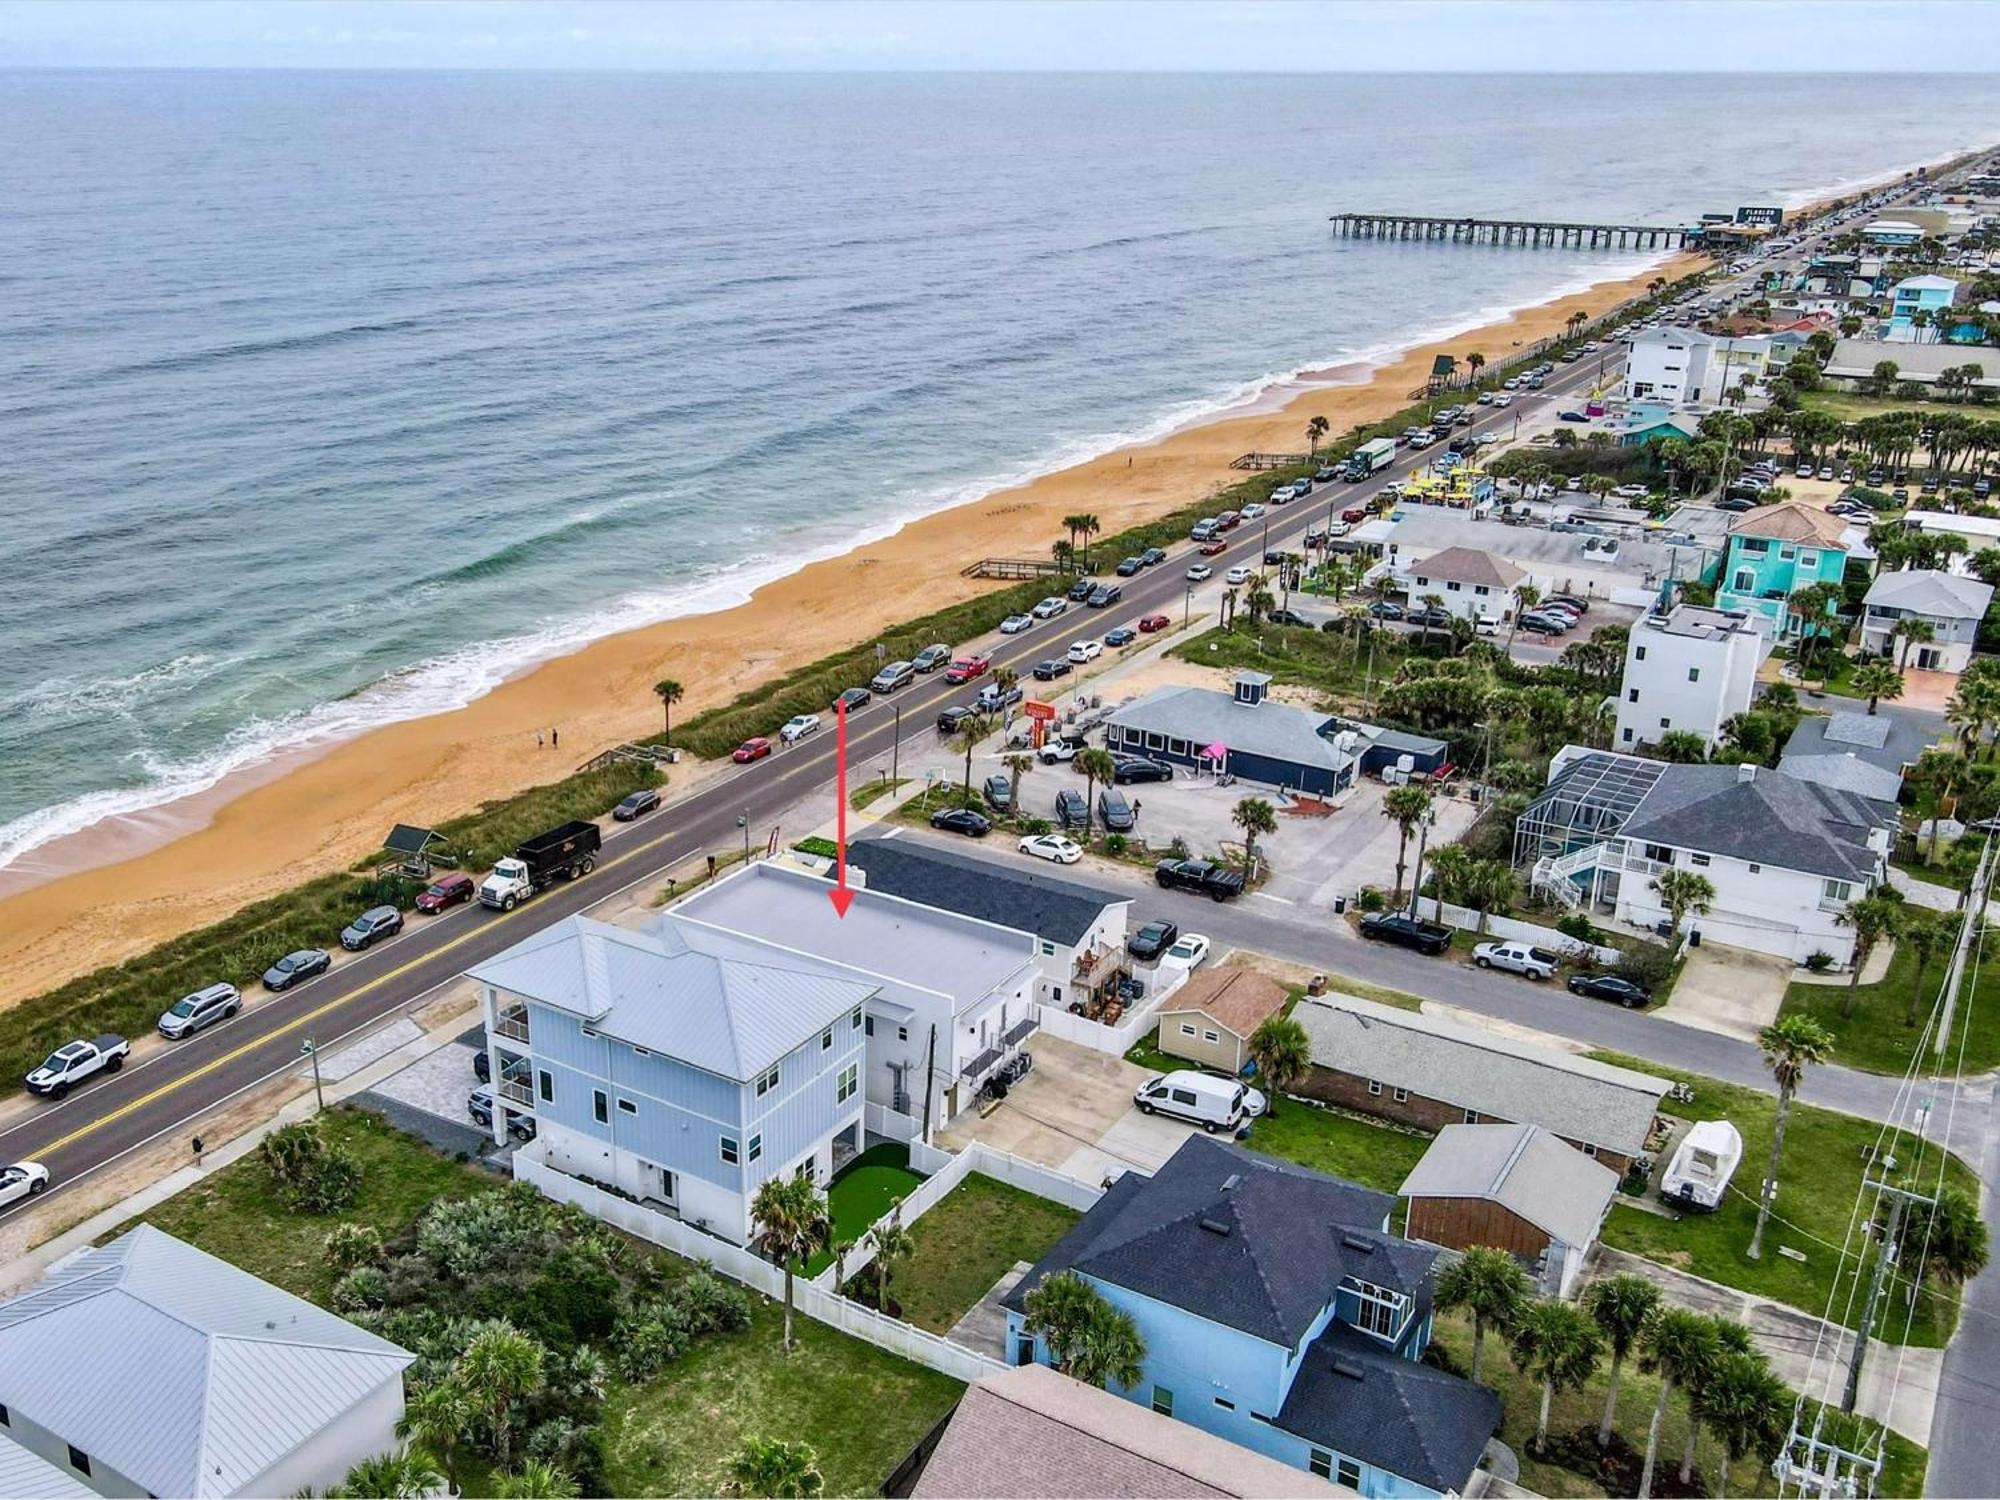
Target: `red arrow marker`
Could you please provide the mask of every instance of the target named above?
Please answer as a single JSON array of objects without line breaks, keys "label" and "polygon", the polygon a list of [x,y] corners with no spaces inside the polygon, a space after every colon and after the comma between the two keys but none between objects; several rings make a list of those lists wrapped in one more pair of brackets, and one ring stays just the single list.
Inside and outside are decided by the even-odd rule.
[{"label": "red arrow marker", "polygon": [[844,918],[855,896],[848,885],[847,872],[847,707],[843,700],[836,705],[837,741],[836,745],[837,845],[837,884],[828,894],[839,917]]}]

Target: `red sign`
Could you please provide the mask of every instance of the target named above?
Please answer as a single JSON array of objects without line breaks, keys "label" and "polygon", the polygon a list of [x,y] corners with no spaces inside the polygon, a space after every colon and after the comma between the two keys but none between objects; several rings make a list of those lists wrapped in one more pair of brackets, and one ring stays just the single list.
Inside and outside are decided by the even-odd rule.
[{"label": "red sign", "polygon": [[1054,720],[1057,716],[1057,712],[1053,705],[1035,700],[1025,700],[1022,706],[1024,714],[1031,719],[1045,722]]}]

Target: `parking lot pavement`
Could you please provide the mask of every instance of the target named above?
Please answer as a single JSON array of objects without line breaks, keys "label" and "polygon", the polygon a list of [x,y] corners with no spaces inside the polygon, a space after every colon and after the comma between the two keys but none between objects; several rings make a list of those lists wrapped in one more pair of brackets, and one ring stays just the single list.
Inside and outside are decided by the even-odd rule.
[{"label": "parking lot pavement", "polygon": [[1101,1181],[1129,1168],[1156,1173],[1190,1135],[1200,1133],[1200,1127],[1164,1117],[1143,1115],[1126,1095],[1126,1110],[1114,1121],[1095,1145],[1079,1147],[1060,1167],[1068,1175],[1082,1181]]},{"label": "parking lot pavement", "polygon": [[[937,1133],[940,1146],[955,1151],[974,1140],[1046,1166],[1061,1167],[1084,1147],[1094,1148],[1128,1110],[1133,1093],[1150,1075],[1145,1070],[1109,1054],[1043,1034],[1035,1036],[1029,1044],[1036,1066],[989,1115],[974,1107]],[[1119,1166],[1144,1166],[1144,1160],[1119,1162]]]},{"label": "parking lot pavement", "polygon": [[461,1038],[432,1052],[377,1083],[371,1092],[407,1107],[473,1129],[467,1111],[467,1098],[478,1082],[473,1070],[475,1049]]}]

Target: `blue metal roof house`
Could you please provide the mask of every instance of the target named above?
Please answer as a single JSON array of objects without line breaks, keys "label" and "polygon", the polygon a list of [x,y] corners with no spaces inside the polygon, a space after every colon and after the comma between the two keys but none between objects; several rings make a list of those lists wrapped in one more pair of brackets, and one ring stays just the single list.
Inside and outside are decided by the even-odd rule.
[{"label": "blue metal roof house", "polygon": [[1112,1393],[1372,1497],[1414,1500],[1465,1492],[1501,1419],[1494,1392],[1420,1362],[1432,1329],[1432,1274],[1437,1251],[1387,1232],[1394,1199],[1358,1185],[1197,1135],[1187,1140],[1154,1176],[1126,1172],[1007,1297],[1009,1362],[1051,1362],[1045,1342],[1025,1330],[1028,1296],[1051,1275],[1072,1272],[1135,1320],[1147,1350],[1137,1383]]}]

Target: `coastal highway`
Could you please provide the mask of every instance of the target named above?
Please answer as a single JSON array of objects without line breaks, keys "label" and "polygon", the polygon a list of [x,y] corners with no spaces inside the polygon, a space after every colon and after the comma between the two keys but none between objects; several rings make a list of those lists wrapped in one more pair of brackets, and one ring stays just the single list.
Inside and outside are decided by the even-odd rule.
[{"label": "coastal highway", "polygon": [[[0,1133],[0,1163],[37,1159],[53,1174],[47,1201],[136,1149],[186,1130],[205,1112],[299,1065],[305,1039],[323,1048],[428,998],[466,970],[546,925],[583,911],[619,891],[742,844],[741,816],[757,844],[787,808],[834,777],[831,725],[822,734],[706,784],[638,823],[612,827],[597,870],[586,879],[556,886],[508,914],[468,905],[431,919],[413,916],[404,934],[282,997],[256,996],[239,1016],[112,1075],[90,1080],[61,1102],[43,1102]],[[1165,563],[1125,580],[1121,606],[1096,612],[1074,604],[1067,613],[1014,636],[989,635],[957,646],[990,649],[996,667],[1013,668],[1025,681],[1034,662],[1059,651],[1070,641],[1157,611],[1179,617],[1188,587],[1182,572],[1195,553],[1182,543]],[[1218,579],[1201,590],[1212,595],[1229,565],[1260,564],[1266,547],[1297,550],[1308,527],[1325,520],[1329,498],[1339,509],[1356,504],[1429,462],[1435,452],[1403,453],[1387,471],[1359,485],[1336,482],[1231,534],[1227,553],[1210,559]],[[905,743],[934,738],[937,711],[972,698],[978,684],[952,687],[937,674],[896,695]],[[1523,393],[1513,409],[1482,408],[1474,432],[1510,429],[1527,404],[1570,398],[1599,379],[1599,358],[1559,368],[1540,393]],[[888,701],[878,699],[849,717],[850,760],[856,765],[888,754],[898,721]],[[178,997],[161,995],[162,1010]]]}]

